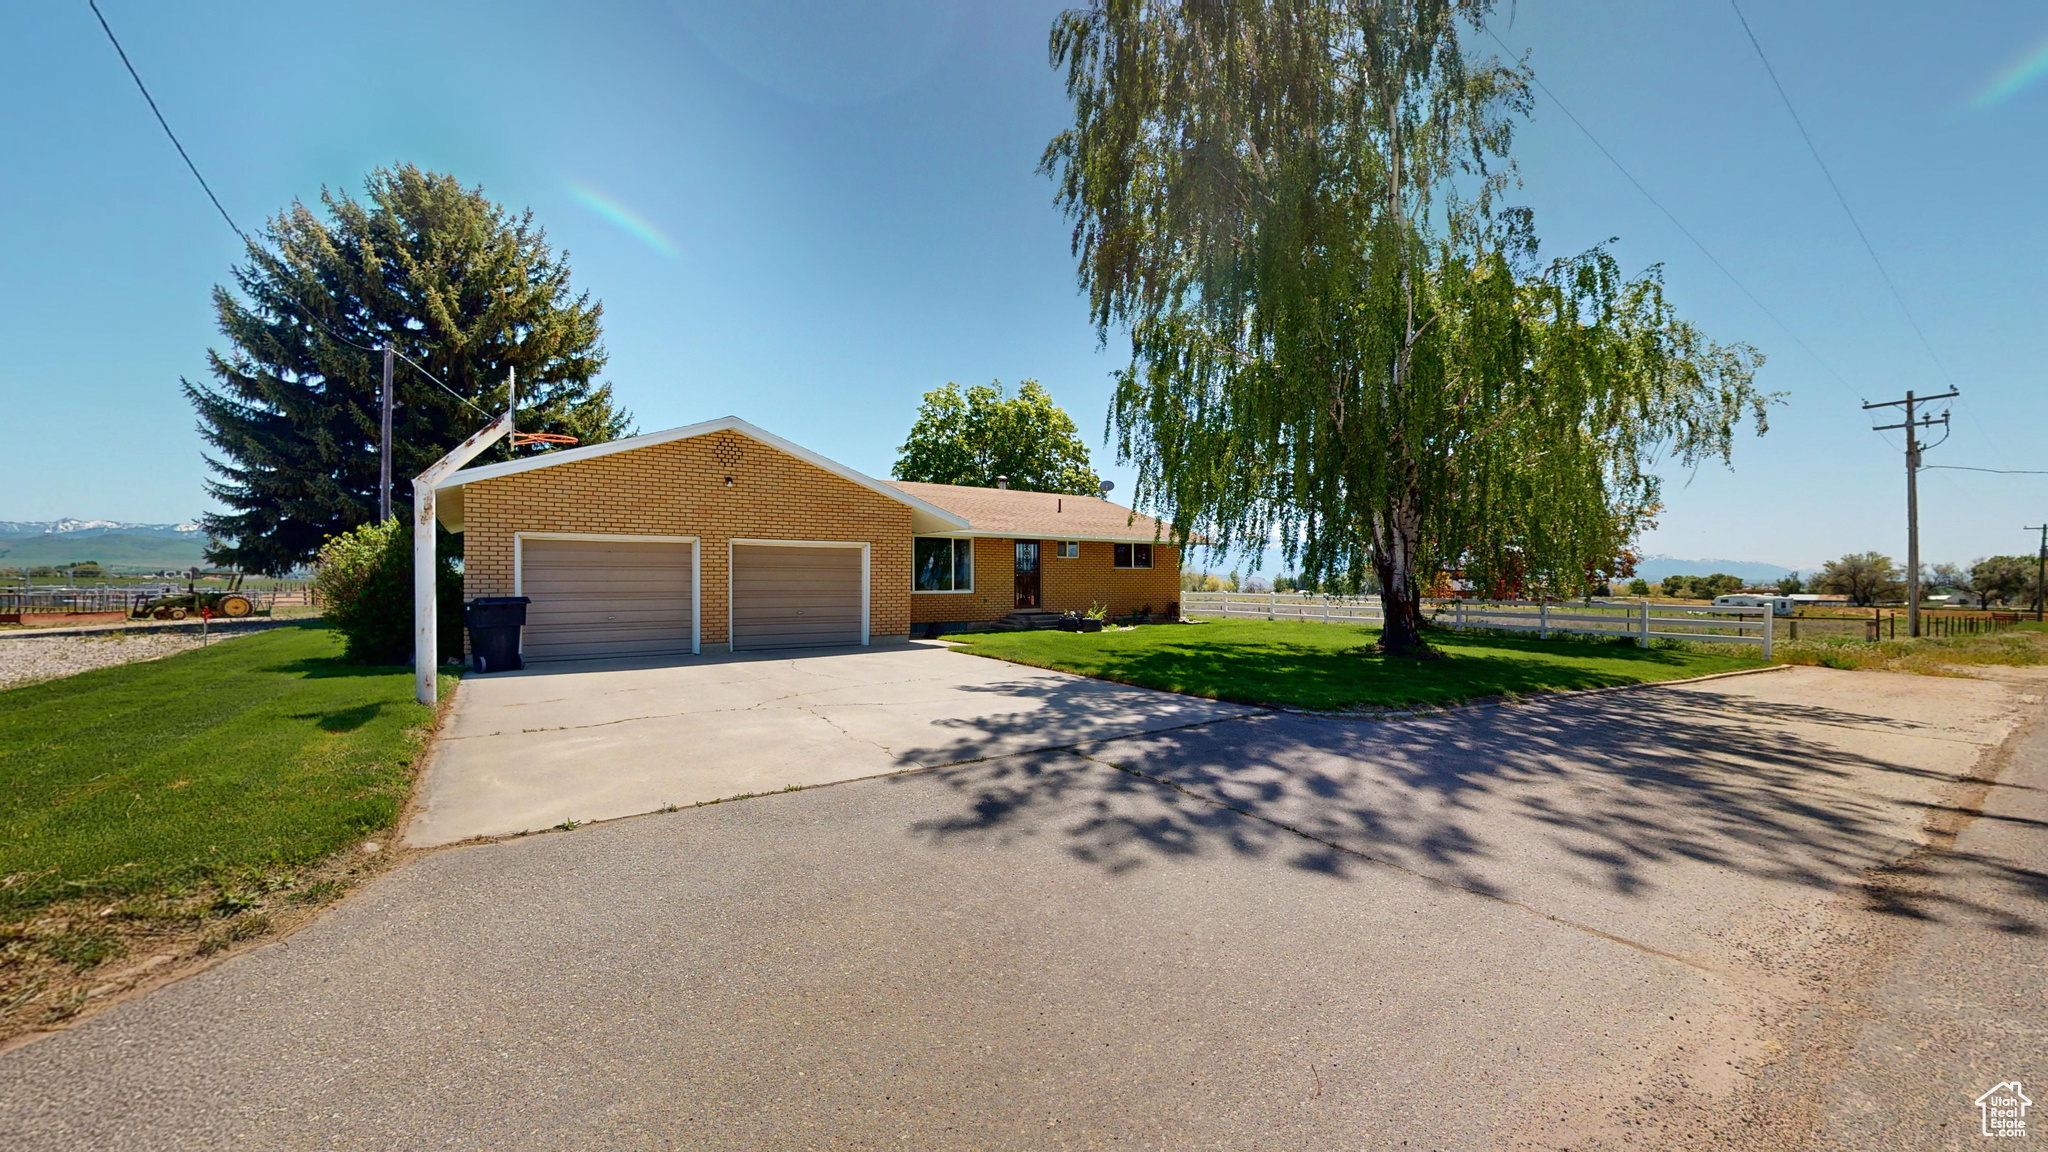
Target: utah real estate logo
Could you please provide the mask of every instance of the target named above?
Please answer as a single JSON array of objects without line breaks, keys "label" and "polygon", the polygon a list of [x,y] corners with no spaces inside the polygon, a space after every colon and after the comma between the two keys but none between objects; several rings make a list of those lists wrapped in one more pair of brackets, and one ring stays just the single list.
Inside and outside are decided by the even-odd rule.
[{"label": "utah real estate logo", "polygon": [[2025,1095],[2020,1080],[2013,1080],[1996,1084],[1973,1101],[1980,1110],[1981,1132],[1988,1137],[2026,1137],[2025,1113],[2033,1101]]}]

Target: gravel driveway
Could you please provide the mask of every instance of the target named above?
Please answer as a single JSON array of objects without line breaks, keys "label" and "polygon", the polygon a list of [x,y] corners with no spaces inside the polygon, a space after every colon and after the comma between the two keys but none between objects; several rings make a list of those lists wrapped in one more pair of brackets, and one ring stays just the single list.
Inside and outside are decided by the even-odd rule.
[{"label": "gravel driveway", "polygon": [[[200,647],[202,638],[195,632],[157,630],[153,631],[113,631],[101,634],[39,637],[16,635],[0,636],[0,689],[63,677],[98,668],[155,659]],[[210,636],[213,644],[247,632],[222,631]]]}]

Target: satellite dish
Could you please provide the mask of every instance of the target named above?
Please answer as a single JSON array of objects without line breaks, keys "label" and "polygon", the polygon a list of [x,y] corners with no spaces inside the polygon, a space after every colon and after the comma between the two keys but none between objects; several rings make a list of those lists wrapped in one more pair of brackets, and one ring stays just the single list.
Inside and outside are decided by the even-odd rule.
[{"label": "satellite dish", "polygon": [[1115,487],[1114,482],[1107,480],[1103,480],[1098,483],[1099,494],[1106,499],[1108,493]]}]

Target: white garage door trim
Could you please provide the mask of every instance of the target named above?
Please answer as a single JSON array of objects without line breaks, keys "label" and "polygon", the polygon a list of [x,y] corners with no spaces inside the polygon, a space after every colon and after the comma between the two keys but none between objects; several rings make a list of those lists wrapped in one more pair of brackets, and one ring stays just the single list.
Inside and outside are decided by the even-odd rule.
[{"label": "white garage door trim", "polygon": [[735,589],[734,546],[790,547],[795,548],[838,548],[859,549],[861,553],[860,571],[861,581],[861,646],[870,645],[870,575],[871,565],[870,546],[868,542],[843,541],[737,538],[728,538],[728,581],[727,606],[728,610],[727,645],[732,646],[734,634],[734,597]]},{"label": "white garage door trim", "polygon": [[638,543],[692,544],[690,584],[691,608],[691,653],[701,654],[701,539],[696,536],[515,531],[513,535],[514,551],[514,595],[524,595],[524,566],[523,545],[526,540],[596,541],[626,541]]}]

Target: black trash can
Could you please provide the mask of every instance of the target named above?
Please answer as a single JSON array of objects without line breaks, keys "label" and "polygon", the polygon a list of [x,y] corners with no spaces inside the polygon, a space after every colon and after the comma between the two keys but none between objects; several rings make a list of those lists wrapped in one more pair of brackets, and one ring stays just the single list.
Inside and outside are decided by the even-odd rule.
[{"label": "black trash can", "polygon": [[525,621],[529,597],[513,596],[509,597],[479,597],[469,602],[464,608],[465,624],[469,633],[473,669],[483,674],[523,668],[520,652],[520,630]]}]

